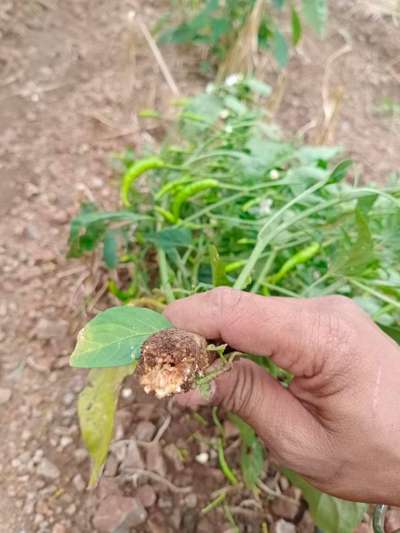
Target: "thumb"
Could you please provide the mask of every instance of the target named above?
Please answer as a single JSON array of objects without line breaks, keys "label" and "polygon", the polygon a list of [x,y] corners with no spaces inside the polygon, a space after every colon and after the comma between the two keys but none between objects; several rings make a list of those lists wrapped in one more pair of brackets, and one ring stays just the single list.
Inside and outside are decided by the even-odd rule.
[{"label": "thumb", "polygon": [[209,404],[221,406],[226,410],[237,414],[253,427],[258,435],[268,447],[276,459],[294,470],[304,463],[304,455],[310,456],[313,452],[313,448],[319,449],[322,432],[322,428],[317,420],[292,393],[273,378],[261,367],[250,361],[243,359],[233,364],[232,369],[220,375],[212,384],[210,397],[206,400],[196,389],[180,396],[177,401],[182,405],[193,407]]}]

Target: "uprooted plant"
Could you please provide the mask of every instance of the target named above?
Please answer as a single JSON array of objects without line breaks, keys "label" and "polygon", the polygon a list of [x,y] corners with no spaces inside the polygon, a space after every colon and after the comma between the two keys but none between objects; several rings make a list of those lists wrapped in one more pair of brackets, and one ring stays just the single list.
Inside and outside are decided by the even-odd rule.
[{"label": "uprooted plant", "polygon": [[[400,185],[398,176],[393,175],[385,188],[359,184],[361,178],[353,171],[352,182],[344,181],[352,163],[347,160],[331,165],[341,155],[338,148],[308,146],[284,140],[263,110],[270,88],[256,80],[239,78],[232,84],[209,88],[207,92],[181,103],[179,116],[157,155],[150,153],[139,157],[128,152],[116,157],[123,170],[121,185],[121,211],[102,212],[92,204],[85,204],[71,224],[70,256],[77,257],[97,249],[102,250],[110,293],[124,305],[106,310],[89,322],[80,334],[71,361],[72,366],[91,368],[88,385],[79,398],[79,410],[83,439],[92,456],[91,486],[95,485],[107,456],[120,383],[136,369],[142,385],[160,397],[197,385],[206,394],[208,382],[216,375],[207,365],[216,357],[220,362],[217,372],[228,369],[233,355],[226,352],[226,347],[207,344],[212,341],[172,329],[172,324],[158,311],[174,299],[222,285],[264,294],[308,297],[338,293],[354,298],[390,336],[400,341],[400,279],[398,270],[400,211]],[[340,532],[351,531],[365,511],[365,506],[339,500],[320,493],[293,474],[290,480],[301,487],[318,526],[332,532],[332,519]],[[241,458],[242,478],[249,489],[256,490],[263,470],[264,451],[253,430],[236,417],[235,421],[245,444]],[[277,378],[287,382],[291,377],[267,359],[241,354],[254,360]],[[237,482],[237,474],[226,464],[222,438],[217,449],[221,468],[231,484]],[[176,350],[182,345],[180,360]]]}]

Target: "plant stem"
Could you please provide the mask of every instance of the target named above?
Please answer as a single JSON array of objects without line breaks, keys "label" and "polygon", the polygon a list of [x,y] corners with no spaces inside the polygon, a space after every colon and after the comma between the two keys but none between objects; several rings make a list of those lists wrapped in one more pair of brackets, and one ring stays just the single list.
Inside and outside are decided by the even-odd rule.
[{"label": "plant stem", "polygon": [[160,273],[161,283],[161,287],[166,297],[167,302],[170,303],[175,300],[175,298],[170,282],[169,283],[168,265],[165,253],[163,249],[158,249],[158,258]]}]

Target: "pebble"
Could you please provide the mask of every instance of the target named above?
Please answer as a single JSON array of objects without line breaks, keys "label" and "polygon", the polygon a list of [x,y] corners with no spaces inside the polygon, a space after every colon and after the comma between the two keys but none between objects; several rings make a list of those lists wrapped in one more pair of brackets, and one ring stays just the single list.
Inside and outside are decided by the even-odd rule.
[{"label": "pebble", "polygon": [[71,392],[67,392],[63,397],[63,404],[68,407],[72,405],[73,404],[75,400],[75,396],[74,393]]},{"label": "pebble", "polygon": [[74,449],[73,455],[75,460],[77,464],[80,464],[88,458],[88,452],[83,448],[79,448],[75,450]]},{"label": "pebble", "polygon": [[158,507],[161,509],[168,509],[172,508],[173,503],[169,497],[161,496],[160,496],[158,500]]},{"label": "pebble", "polygon": [[126,388],[126,387],[122,389],[121,394],[122,398],[127,400],[133,397],[133,390],[130,388]]},{"label": "pebble", "polygon": [[[272,502],[270,506],[271,510],[276,516],[290,520],[293,520],[296,516],[299,510],[300,506],[300,501],[296,500],[295,501],[291,501],[281,498],[275,498]],[[294,497],[289,489],[286,494],[291,497]]]},{"label": "pebble", "polygon": [[109,454],[105,467],[104,472],[104,476],[109,477],[113,477],[117,475],[119,463],[117,459],[114,454]]},{"label": "pebble", "polygon": [[179,472],[183,470],[184,466],[181,455],[178,448],[174,443],[170,443],[164,447],[164,453],[167,458],[173,463],[175,470]]},{"label": "pebble", "polygon": [[138,441],[149,442],[153,439],[154,435],[155,435],[156,429],[155,425],[152,422],[144,420],[138,423],[135,430],[134,435],[135,437]]},{"label": "pebble", "polygon": [[8,402],[11,398],[12,393],[11,389],[5,388],[0,388],[0,405],[2,405]]},{"label": "pebble", "polygon": [[197,462],[203,465],[209,462],[209,454],[206,452],[202,452],[195,456],[196,463]]},{"label": "pebble", "polygon": [[142,455],[135,440],[130,440],[127,448],[125,457],[121,465],[121,470],[138,469],[143,469],[145,465]]},{"label": "pebble", "polygon": [[79,473],[75,475],[72,481],[75,488],[78,492],[84,492],[85,488],[86,488],[86,484],[84,480],[81,475]]},{"label": "pebble", "polygon": [[282,519],[280,519],[275,523],[274,528],[274,533],[296,533],[296,529],[295,525]]},{"label": "pebble", "polygon": [[73,443],[73,439],[71,437],[67,436],[62,436],[64,437],[61,437],[59,446],[61,449],[62,450],[68,446]]},{"label": "pebble", "polygon": [[66,509],[65,511],[67,515],[72,516],[76,513],[76,505],[74,504],[70,504]]},{"label": "pebble", "polygon": [[136,492],[136,496],[142,504],[143,506],[147,508],[152,506],[155,504],[157,497],[156,493],[152,486],[147,484],[139,487]]},{"label": "pebble", "polygon": [[39,464],[37,468],[37,474],[47,479],[52,480],[58,479],[60,475],[60,471],[56,465],[55,465],[47,459],[43,458]]},{"label": "pebble", "polygon": [[36,337],[40,340],[48,340],[56,338],[62,339],[67,336],[68,328],[68,322],[61,319],[52,321],[45,318],[40,318],[35,328],[34,332]]},{"label": "pebble", "polygon": [[136,498],[132,498],[119,495],[113,495],[101,502],[93,518],[93,524],[95,528],[102,532],[113,532],[139,526],[145,522],[147,517],[147,513],[141,502]]},{"label": "pebble", "polygon": [[189,508],[193,509],[197,507],[198,499],[196,494],[195,493],[191,493],[186,496],[184,501],[186,506]]},{"label": "pebble", "polygon": [[67,529],[66,528],[63,524],[59,523],[58,523],[54,525],[52,529],[52,533],[67,533]]}]

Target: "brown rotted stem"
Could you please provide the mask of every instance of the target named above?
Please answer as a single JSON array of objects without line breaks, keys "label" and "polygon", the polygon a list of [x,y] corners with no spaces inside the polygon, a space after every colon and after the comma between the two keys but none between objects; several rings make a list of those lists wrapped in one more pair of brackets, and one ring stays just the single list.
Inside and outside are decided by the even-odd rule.
[{"label": "brown rotted stem", "polygon": [[188,391],[198,377],[202,376],[215,358],[215,354],[207,349],[207,341],[199,335],[179,329],[164,329],[149,337],[143,344],[141,356],[136,372],[140,383],[147,393],[154,392],[158,398],[163,398],[172,394]]}]

